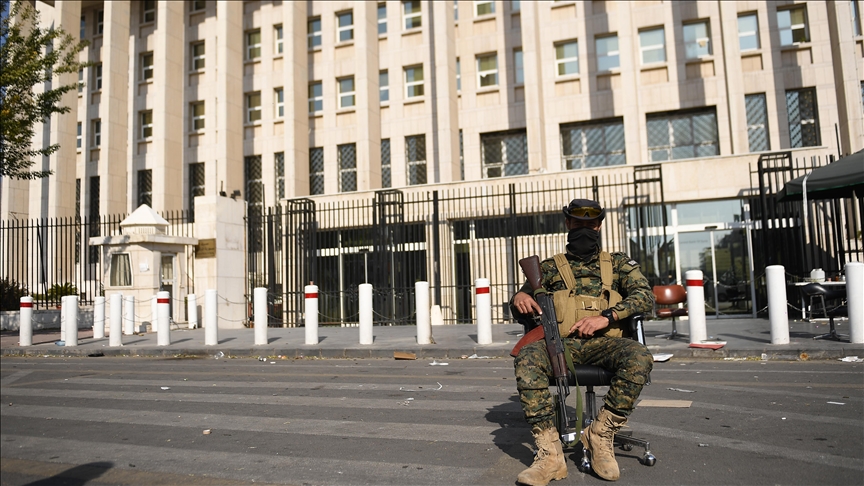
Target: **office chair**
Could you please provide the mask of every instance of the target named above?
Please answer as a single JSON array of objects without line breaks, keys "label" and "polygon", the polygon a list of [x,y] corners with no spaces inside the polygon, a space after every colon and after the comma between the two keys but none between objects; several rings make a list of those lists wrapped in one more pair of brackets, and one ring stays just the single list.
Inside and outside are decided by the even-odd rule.
[{"label": "office chair", "polygon": [[[810,316],[813,317],[817,308],[814,308],[814,300],[818,300],[820,305],[818,309],[824,317],[829,319],[830,328],[829,332],[815,337],[812,339],[824,339],[841,340],[848,339],[848,335],[844,335],[836,333],[834,318],[836,316],[843,316],[847,314],[846,307],[843,303],[847,295],[845,287],[834,289],[830,289],[818,283],[810,283],[800,288],[802,295],[807,298],[810,309]],[[827,308],[826,301],[840,301],[841,303],[830,309]]]},{"label": "office chair", "polygon": [[[677,331],[677,317],[687,316],[689,311],[685,308],[677,308],[677,304],[686,303],[687,297],[686,289],[680,285],[669,285],[665,286],[655,286],[652,288],[655,298],[655,316],[662,319],[671,317],[672,321],[672,329],[670,333],[656,336],[671,339],[684,336]],[[676,306],[674,307],[659,307],[661,306]]]}]

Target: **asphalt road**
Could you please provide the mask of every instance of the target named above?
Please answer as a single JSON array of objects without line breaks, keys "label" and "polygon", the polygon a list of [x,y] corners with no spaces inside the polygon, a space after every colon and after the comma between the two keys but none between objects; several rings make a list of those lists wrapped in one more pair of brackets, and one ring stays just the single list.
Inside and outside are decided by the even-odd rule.
[{"label": "asphalt road", "polygon": [[[531,462],[531,438],[517,401],[511,359],[409,360],[306,360],[107,358],[3,358],[0,364],[0,419],[0,485],[207,484],[379,485],[514,484],[516,474]],[[683,361],[658,362],[641,399],[691,401],[687,408],[637,406],[630,423],[635,435],[649,439],[657,462],[652,468],[639,463],[640,451],[616,451],[623,476],[618,484],[695,485],[864,484],[864,364],[836,362]],[[570,476],[553,485],[604,484],[602,479],[577,471],[578,452],[567,452]]]}]

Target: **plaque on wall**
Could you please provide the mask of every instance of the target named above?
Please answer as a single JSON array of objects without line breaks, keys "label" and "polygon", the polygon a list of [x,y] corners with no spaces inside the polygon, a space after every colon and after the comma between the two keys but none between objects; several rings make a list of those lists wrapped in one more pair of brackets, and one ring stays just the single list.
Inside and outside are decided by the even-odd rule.
[{"label": "plaque on wall", "polygon": [[201,239],[198,244],[195,248],[195,254],[196,258],[214,258],[216,255],[216,247],[215,238],[211,239]]}]

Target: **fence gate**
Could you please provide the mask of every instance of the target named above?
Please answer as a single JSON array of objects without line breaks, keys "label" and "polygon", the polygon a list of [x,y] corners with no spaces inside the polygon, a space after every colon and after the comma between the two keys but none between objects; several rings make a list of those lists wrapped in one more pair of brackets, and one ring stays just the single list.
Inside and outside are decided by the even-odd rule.
[{"label": "fence gate", "polygon": [[304,325],[305,286],[311,283],[319,284],[316,279],[317,235],[316,206],[314,200],[300,199],[288,200],[284,212],[284,218],[279,218],[280,221],[284,219],[285,241],[282,261],[284,265],[283,272],[284,277],[279,294],[285,296],[283,321],[289,326]]}]

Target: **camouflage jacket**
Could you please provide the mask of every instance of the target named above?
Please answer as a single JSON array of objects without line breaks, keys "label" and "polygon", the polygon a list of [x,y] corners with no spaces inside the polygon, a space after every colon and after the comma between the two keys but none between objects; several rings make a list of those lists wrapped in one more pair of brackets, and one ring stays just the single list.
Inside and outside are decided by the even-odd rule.
[{"label": "camouflage jacket", "polygon": [[[620,252],[611,254],[612,258],[613,276],[612,289],[621,294],[623,300],[612,308],[621,320],[639,312],[646,313],[652,311],[654,300],[653,293],[646,278],[641,272],[638,263],[625,254]],[[566,255],[576,280],[576,294],[600,296],[602,287],[599,253],[586,262],[582,262],[570,254]],[[541,262],[542,275],[541,280],[543,286],[547,291],[552,292],[565,289],[566,285],[559,273],[553,258],[549,258]],[[526,280],[520,291],[525,293],[532,294],[531,287]]]}]

